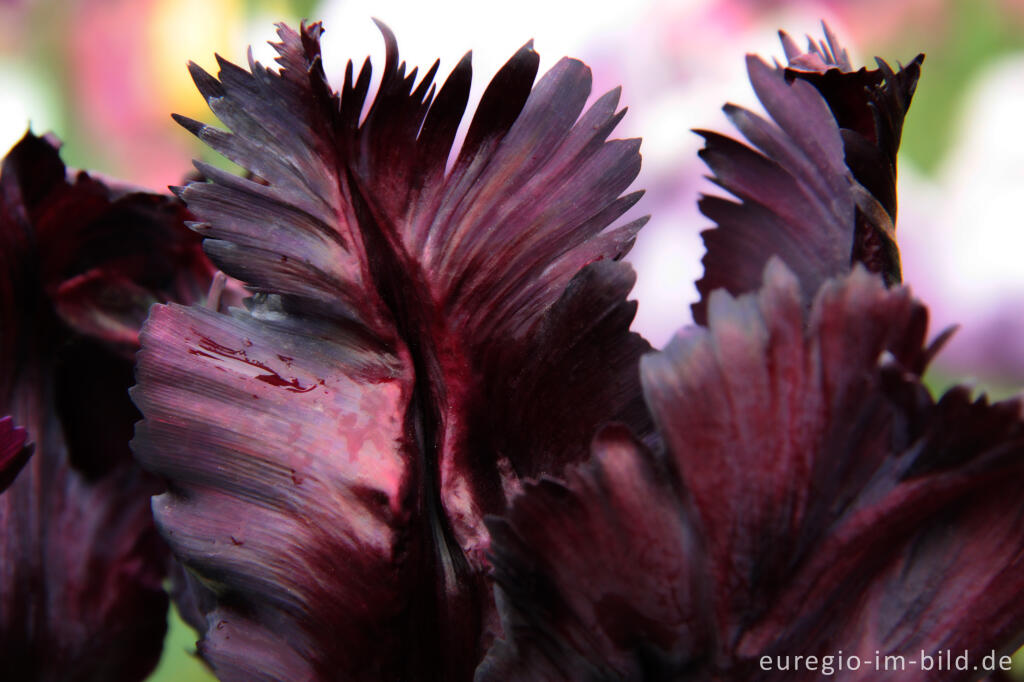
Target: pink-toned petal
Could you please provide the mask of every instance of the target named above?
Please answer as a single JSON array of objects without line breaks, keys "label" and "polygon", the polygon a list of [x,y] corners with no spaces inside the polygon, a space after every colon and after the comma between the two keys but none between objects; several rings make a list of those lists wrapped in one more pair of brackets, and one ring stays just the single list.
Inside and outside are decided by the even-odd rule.
[{"label": "pink-toned petal", "polygon": [[[634,278],[621,262],[644,219],[609,228],[641,195],[624,193],[639,169],[638,141],[608,140],[622,115],[615,90],[585,108],[591,89],[591,71],[579,61],[564,59],[534,85],[538,56],[527,43],[488,85],[459,151],[452,148],[468,97],[470,61],[464,58],[438,91],[433,84],[436,64],[421,78],[400,62],[394,36],[382,25],[387,55],[379,88],[369,103],[370,66],[348,70],[339,94],[326,82],[320,59],[320,26],[316,23],[296,31],[280,25],[277,71],[250,60],[247,70],[222,60],[217,78],[192,65],[197,87],[230,132],[178,117],[183,126],[249,172],[246,179],[200,164],[205,179],[180,190],[213,261],[255,291],[250,315],[218,316],[196,310],[156,309],[143,350],[136,398],[146,417],[135,445],[140,462],[167,479],[172,492],[158,508],[165,535],[200,581],[217,583],[202,652],[229,677],[258,674],[244,643],[280,641],[280,661],[303,660],[310,667],[288,675],[330,675],[342,670],[359,679],[401,679],[418,675],[467,680],[499,629],[487,576],[485,514],[498,512],[524,476],[557,470],[585,455],[592,434],[609,420],[623,420],[647,438],[652,426],[642,401],[636,362],[650,346],[628,330],[636,307],[626,299]],[[343,495],[361,479],[393,515],[367,526],[359,504],[320,523],[310,550],[326,552],[304,572],[290,571],[289,546],[264,538],[228,571],[204,559],[197,529],[234,525],[253,513],[238,486],[258,484],[266,497],[289,482],[279,472],[296,456],[293,433],[322,434],[301,456],[328,493]],[[195,331],[200,323],[244,365],[278,387],[270,403],[242,373],[211,374]],[[264,525],[275,534],[320,518],[316,499],[299,496]],[[343,421],[325,415],[321,380],[347,386]],[[368,414],[377,421],[380,459],[356,457]],[[282,437],[255,442],[250,435],[272,405]],[[231,396],[216,410],[192,411],[203,391]],[[240,620],[227,612],[246,612],[238,637],[221,636],[211,628]],[[415,632],[422,642],[399,661],[392,651]],[[281,600],[287,601],[289,638],[269,638],[281,622]],[[211,462],[196,453],[209,446],[218,453]],[[323,573],[341,560],[351,571]],[[203,491],[174,496],[202,480]],[[564,415],[557,430],[549,424],[550,414]],[[334,630],[316,625],[327,617]]]},{"label": "pink-toned petal", "polygon": [[415,588],[430,576],[422,562],[427,532],[417,514],[424,502],[415,489],[419,475],[406,420],[412,382],[400,359],[383,350],[360,348],[342,335],[335,340],[316,339],[286,325],[265,324],[241,312],[230,318],[204,308],[156,307],[145,328],[134,399],[147,419],[139,425],[133,449],[144,467],[170,481],[172,489],[153,503],[157,521],[179,559],[212,589],[218,607],[206,614],[209,629],[201,651],[228,679],[259,678],[259,660],[244,644],[259,633],[238,637],[214,636],[216,629],[232,628],[254,632],[272,622],[278,658],[304,663],[278,679],[327,679],[328,671],[345,670],[357,679],[410,674],[404,661],[388,656],[415,625],[401,616],[416,614]]}]

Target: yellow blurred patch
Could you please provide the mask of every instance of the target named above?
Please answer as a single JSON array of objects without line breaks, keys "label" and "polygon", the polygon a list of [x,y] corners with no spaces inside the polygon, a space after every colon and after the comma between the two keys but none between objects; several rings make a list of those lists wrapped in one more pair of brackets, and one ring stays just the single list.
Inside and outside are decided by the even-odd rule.
[{"label": "yellow blurred patch", "polygon": [[216,75],[217,65],[213,54],[218,53],[230,61],[238,62],[245,55],[244,34],[244,9],[242,0],[156,0],[152,4],[146,27],[151,65],[149,71],[154,77],[153,97],[159,100],[161,108],[201,120],[210,121],[211,115],[204,101],[197,91],[186,68],[190,59]]}]

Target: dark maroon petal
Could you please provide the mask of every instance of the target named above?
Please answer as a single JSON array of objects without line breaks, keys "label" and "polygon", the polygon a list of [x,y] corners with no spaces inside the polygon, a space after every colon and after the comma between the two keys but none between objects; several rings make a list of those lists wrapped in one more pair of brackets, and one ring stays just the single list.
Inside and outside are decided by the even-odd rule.
[{"label": "dark maroon petal", "polygon": [[[735,298],[721,291],[710,298],[708,327],[683,330],[663,351],[642,360],[645,392],[666,448],[664,461],[636,446],[610,451],[607,437],[596,444],[593,462],[568,471],[565,484],[547,480],[526,487],[503,521],[492,522],[495,575],[504,596],[505,636],[481,670],[490,679],[719,679],[817,679],[821,672],[762,674],[760,656],[850,654],[872,659],[876,652],[919,657],[921,651],[968,650],[975,662],[990,651],[1011,652],[1024,635],[1020,557],[1024,551],[1024,508],[1018,489],[1024,469],[1024,422],[1019,400],[992,405],[957,387],[934,403],[919,378],[933,349],[925,344],[927,313],[903,288],[886,289],[882,279],[857,266],[848,276],[826,282],[807,311],[796,277],[777,258],[768,264],[760,292]],[[665,600],[644,603],[653,576],[675,595],[693,595],[695,583],[706,600],[682,599],[675,620],[665,621]],[[609,595],[628,595],[614,630],[592,617]],[[635,564],[655,549],[658,555],[683,557],[675,576]],[[652,624],[687,623],[695,637],[665,648],[663,633]],[[611,474],[609,451],[642,472]],[[619,504],[623,491],[642,487],[637,509]],[[961,679],[913,669],[906,679]],[[607,542],[601,533],[632,529]],[[867,669],[849,679],[875,679]]]},{"label": "dark maroon petal", "polygon": [[166,628],[167,597],[161,585],[166,566],[166,551],[153,526],[148,497],[158,490],[131,462],[123,462],[95,481],[88,480],[63,459],[59,424],[51,418],[48,428],[41,422],[28,422],[45,430],[34,430],[38,450],[10,488],[0,496],[0,655],[6,679],[19,682],[130,682],[144,679],[159,660]]},{"label": "dark maroon petal", "polygon": [[878,70],[853,69],[843,48],[826,25],[827,43],[816,44],[808,38],[808,52],[802,53],[785,33],[780,34],[789,60],[787,77],[804,80],[814,85],[824,97],[843,132],[846,160],[855,178],[877,198],[892,220],[896,221],[896,168],[903,123],[917,84],[924,55],[918,55],[912,62],[895,73],[885,61],[876,58]]},{"label": "dark maroon petal", "polygon": [[185,205],[173,198],[113,187],[83,172],[68,173],[58,155],[56,141],[28,134],[7,154],[0,177],[0,414],[9,414],[30,433],[37,452],[0,499],[0,655],[6,680],[134,681],[146,677],[159,660],[166,624],[167,597],[162,586],[169,555],[153,524],[149,498],[162,487],[134,463],[127,443],[139,414],[126,393],[133,380],[132,358],[138,346],[138,326],[154,300],[200,300],[209,286],[214,268],[201,252],[200,240],[185,227]]},{"label": "dark maroon petal", "polygon": [[[302,662],[282,677],[299,680],[329,674],[326,665],[340,665],[360,676],[392,675],[396,672],[366,666],[391,664],[401,670],[404,662],[389,656],[413,630],[401,617],[406,605],[400,588],[420,579],[395,556],[418,549],[419,538],[407,538],[415,462],[409,455],[404,411],[412,384],[398,358],[382,350],[375,353],[354,349],[340,334],[337,342],[309,338],[286,325],[267,325],[239,311],[234,319],[205,309],[158,306],[148,321],[139,358],[137,402],[145,414],[161,413],[161,420],[148,419],[137,428],[136,455],[144,465],[173,482],[174,491],[155,500],[155,512],[169,542],[191,571],[214,583],[219,608],[207,614],[210,630],[201,651],[228,678],[277,679],[244,643],[250,637],[269,638],[259,632],[267,621],[275,623],[276,643],[265,655]],[[415,542],[408,550],[398,545]]]},{"label": "dark maroon petal", "polygon": [[[27,134],[3,160],[2,200],[3,286],[0,301],[24,334],[55,312],[60,322],[77,335],[90,337],[130,358],[138,347],[136,334],[152,302],[201,300],[208,290],[215,269],[201,252],[201,239],[183,225],[189,216],[183,204],[172,197],[110,187],[81,171],[67,176],[54,139]],[[24,360],[15,355],[14,343],[25,343],[20,334],[4,334],[0,354],[9,371]]]},{"label": "dark maroon petal", "polygon": [[[904,451],[884,464],[836,522],[830,535],[791,580],[775,607],[743,641],[743,650],[790,649],[842,641],[851,653],[913,654],[949,650],[960,654],[967,649],[973,662],[993,650],[1011,654],[1024,636],[1024,609],[1019,600],[1024,581],[1019,574],[1019,556],[1024,544],[1024,509],[1016,483],[1024,472],[1024,427],[1019,399],[990,405],[986,399],[971,399],[969,390],[955,387],[936,404],[927,399],[900,412],[889,432]],[[940,679],[975,679],[969,671],[958,675],[946,673]]]},{"label": "dark maroon petal", "polygon": [[714,174],[713,180],[738,198],[739,202],[711,196],[701,198],[700,210],[719,225],[703,234],[708,253],[704,256],[705,275],[697,284],[702,299],[693,306],[694,318],[699,324],[707,324],[707,298],[714,289],[724,288],[734,295],[758,289],[765,264],[773,254],[781,258],[797,275],[806,291],[813,291],[828,277],[849,269],[855,206],[839,130],[824,100],[813,87],[799,80],[788,84],[783,73],[752,56],[746,60],[752,83],[773,122],[744,109],[727,104],[725,111],[757,150],[716,133],[702,132],[706,145],[700,154]]},{"label": "dark maroon petal", "polygon": [[0,493],[7,489],[12,483],[31,455],[33,447],[31,444],[26,445],[27,434],[23,428],[14,426],[11,417],[2,417],[0,421]]},{"label": "dark maroon petal", "polygon": [[759,298],[712,296],[709,331],[674,340],[662,355],[644,361],[645,383],[653,412],[701,518],[718,595],[716,611],[722,642],[735,644],[733,665],[742,670],[765,654],[830,653],[838,649],[870,657],[876,652],[913,654],[951,644],[983,653],[1013,646],[1024,631],[1024,612],[1016,605],[1021,581],[1009,576],[1024,545],[1019,505],[1009,492],[1024,469],[1024,430],[1019,403],[971,402],[965,389],[953,389],[935,406],[917,376],[931,350],[923,345],[927,314],[903,289],[885,290],[881,281],[858,268],[843,281],[826,283],[805,320],[795,281],[776,264],[769,266]]},{"label": "dark maroon petal", "polygon": [[[550,309],[529,339],[521,344],[498,343],[485,366],[490,379],[484,396],[476,403],[472,419],[488,426],[477,432],[481,439],[467,450],[470,457],[492,448],[501,459],[506,459],[519,478],[531,478],[559,471],[565,463],[587,457],[594,426],[611,421],[629,424],[645,437],[654,431],[650,415],[636,393],[637,359],[651,348],[639,335],[627,333],[636,309],[636,302],[625,300],[636,276],[626,263],[603,261],[586,266],[570,283],[560,300]],[[498,494],[487,513],[504,512],[504,500]],[[552,419],[552,415],[567,415],[567,405],[572,417]]]},{"label": "dark maroon petal", "polygon": [[503,608],[504,640],[496,643],[478,671],[477,680],[676,679],[704,655],[710,641],[707,594],[699,574],[701,549],[667,469],[622,427],[609,427],[594,441],[592,461],[567,469],[564,483],[548,478],[526,485],[504,519],[491,521],[494,574]]},{"label": "dark maroon petal", "polygon": [[767,606],[848,501],[874,473],[888,454],[887,417],[870,377],[883,350],[894,354],[906,365],[912,365],[924,339],[924,310],[903,290],[886,291],[881,282],[859,268],[844,282],[830,282],[819,293],[807,325],[799,284],[777,259],[766,270],[764,286],[758,295],[734,299],[724,292],[711,296],[708,331],[682,332],[661,354],[647,358],[642,365],[648,401],[703,523],[717,595],[716,619],[726,641],[731,641]]},{"label": "dark maroon petal", "polygon": [[[199,309],[157,308],[147,329],[135,398],[146,417],[134,445],[140,462],[169,481],[170,491],[155,508],[165,535],[199,581],[216,586],[201,651],[229,679],[468,679],[499,629],[488,582],[484,514],[500,511],[522,477],[556,470],[585,455],[593,432],[609,420],[622,420],[647,437],[652,427],[641,396],[636,362],[649,345],[628,330],[635,307],[626,301],[633,274],[618,260],[628,251],[643,220],[608,229],[640,196],[622,195],[639,170],[638,140],[607,140],[621,116],[617,90],[597,99],[588,110],[591,71],[579,61],[564,59],[534,85],[538,58],[529,43],[517,52],[486,89],[460,150],[451,149],[468,99],[471,71],[468,55],[438,89],[433,86],[436,65],[420,80],[400,62],[394,37],[383,25],[387,56],[378,90],[368,104],[370,68],[348,69],[340,94],[330,89],[321,67],[318,23],[296,31],[280,26],[279,71],[250,61],[247,70],[221,60],[217,79],[193,65],[193,79],[230,133],[180,117],[178,122],[251,174],[250,180],[199,164],[208,181],[181,189],[214,262],[257,292],[247,313],[221,316]],[[254,535],[235,546],[227,536],[239,528],[254,528]],[[214,552],[203,534],[219,538]],[[325,495],[345,505],[324,506]],[[550,415],[565,415],[555,430]]]},{"label": "dark maroon petal", "polygon": [[607,93],[580,117],[590,90],[590,69],[576,60],[563,59],[530,90],[538,58],[528,45],[514,55],[485,94],[451,174],[443,174],[453,130],[462,116],[469,73],[468,59],[462,61],[433,100],[429,90],[433,71],[419,83],[399,65],[394,37],[385,29],[388,54],[380,89],[361,125],[358,118],[366,95],[367,68],[353,86],[350,68],[338,112],[319,62],[319,24],[298,34],[282,26],[279,63],[287,67],[280,74],[252,62],[249,73],[222,60],[220,82],[193,65],[192,74],[217,116],[234,131],[228,133],[179,117],[179,121],[203,140],[266,182],[258,184],[202,165],[212,184],[191,184],[180,193],[203,222],[208,251],[227,273],[265,291],[311,298],[374,329],[387,329],[393,322],[382,309],[418,290],[417,307],[430,307],[462,321],[460,335],[481,344],[502,333],[520,337],[557,298],[582,265],[601,258],[620,258],[631,244],[636,229],[601,232],[640,196],[618,197],[639,171],[638,140],[606,140],[624,112],[616,111],[618,91]]},{"label": "dark maroon petal", "polygon": [[718,225],[702,234],[707,248],[704,277],[696,283],[702,299],[692,306],[695,322],[706,325],[708,295],[720,287],[735,295],[758,288],[763,267],[771,256],[778,256],[796,274],[805,292],[814,293],[827,278],[847,271],[851,263],[861,262],[873,272],[881,272],[889,283],[900,281],[899,253],[894,242],[896,159],[902,125],[920,70],[921,56],[897,75],[879,60],[879,70],[850,72],[847,58],[828,28],[828,44],[815,45],[804,55],[784,33],[783,42],[792,68],[772,67],[753,55],[746,58],[750,80],[770,120],[734,105],[726,105],[725,112],[753,147],[712,132],[698,131],[706,140],[701,155],[713,173],[712,179],[740,201],[705,195],[700,202],[701,211]]}]

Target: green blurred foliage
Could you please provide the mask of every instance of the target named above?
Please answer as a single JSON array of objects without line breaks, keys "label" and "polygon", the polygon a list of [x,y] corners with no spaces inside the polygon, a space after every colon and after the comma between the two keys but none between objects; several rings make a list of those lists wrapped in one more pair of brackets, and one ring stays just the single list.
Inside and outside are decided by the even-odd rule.
[{"label": "green blurred foliage", "polygon": [[910,24],[904,27],[894,45],[874,46],[873,53],[886,56],[889,61],[900,59],[908,62],[918,52],[926,52],[926,57],[915,98],[906,121],[900,154],[902,158],[912,160],[919,169],[927,173],[935,173],[953,141],[966,94],[972,81],[992,62],[1012,52],[1024,50],[1024,11],[1017,16],[1010,16],[1000,0],[948,0],[939,23],[943,30],[935,32],[933,23]]},{"label": "green blurred foliage", "polygon": [[182,621],[175,607],[168,613],[168,632],[165,643],[163,656],[157,668],[148,679],[148,682],[215,682],[216,678],[196,656],[195,647],[197,636],[194,630]]}]

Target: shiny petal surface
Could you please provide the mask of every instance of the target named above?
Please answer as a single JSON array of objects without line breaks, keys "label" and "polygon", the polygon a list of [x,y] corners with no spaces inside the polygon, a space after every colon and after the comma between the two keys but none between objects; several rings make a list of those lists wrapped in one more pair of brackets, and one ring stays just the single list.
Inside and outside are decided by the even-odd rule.
[{"label": "shiny petal surface", "polygon": [[[134,445],[140,462],[169,481],[170,491],[155,507],[159,522],[179,557],[215,597],[201,649],[225,679],[468,679],[499,629],[487,575],[485,514],[500,512],[522,478],[556,470],[585,455],[593,433],[607,421],[622,420],[650,439],[653,427],[642,401],[636,363],[650,345],[628,330],[635,308],[626,298],[634,278],[620,259],[630,248],[643,220],[610,227],[640,196],[623,194],[639,170],[638,141],[607,139],[622,116],[615,90],[589,106],[591,71],[580,62],[565,58],[534,84],[539,58],[527,43],[487,86],[460,148],[452,149],[468,96],[472,71],[468,54],[439,88],[433,84],[436,64],[421,79],[400,62],[394,37],[382,25],[387,54],[379,87],[369,102],[370,66],[349,69],[338,94],[326,82],[320,60],[320,26],[279,26],[278,70],[250,61],[246,70],[222,60],[216,78],[193,66],[196,84],[229,132],[179,117],[183,126],[252,174],[248,180],[199,164],[207,180],[181,189],[214,262],[257,292],[246,312],[223,317],[199,309],[157,308],[147,328],[135,397],[145,416]],[[267,531],[213,559],[198,528],[220,537],[240,525]],[[323,507],[324,497],[346,500],[344,507]]]},{"label": "shiny petal surface", "polygon": [[[394,675],[384,664],[402,664],[386,655],[413,634],[413,623],[402,623],[405,602],[400,588],[420,579],[396,558],[409,522],[406,503],[415,471],[407,451],[405,414],[412,383],[395,356],[354,351],[349,344],[308,338],[299,330],[267,325],[240,311],[233,318],[201,308],[159,307],[150,315],[139,360],[136,402],[146,415],[160,413],[161,419],[144,421],[137,431],[136,454],[142,465],[173,482],[173,491],[154,500],[154,511],[171,547],[216,595],[218,607],[206,615],[211,631],[201,650],[218,670],[252,679],[274,679],[275,670],[298,679],[318,679],[331,673],[321,662],[328,661],[366,677]],[[288,626],[287,653],[278,641],[263,657],[240,645],[255,637],[266,648],[272,640],[258,631],[266,621]],[[303,663],[299,668],[270,666],[265,657]]]}]

